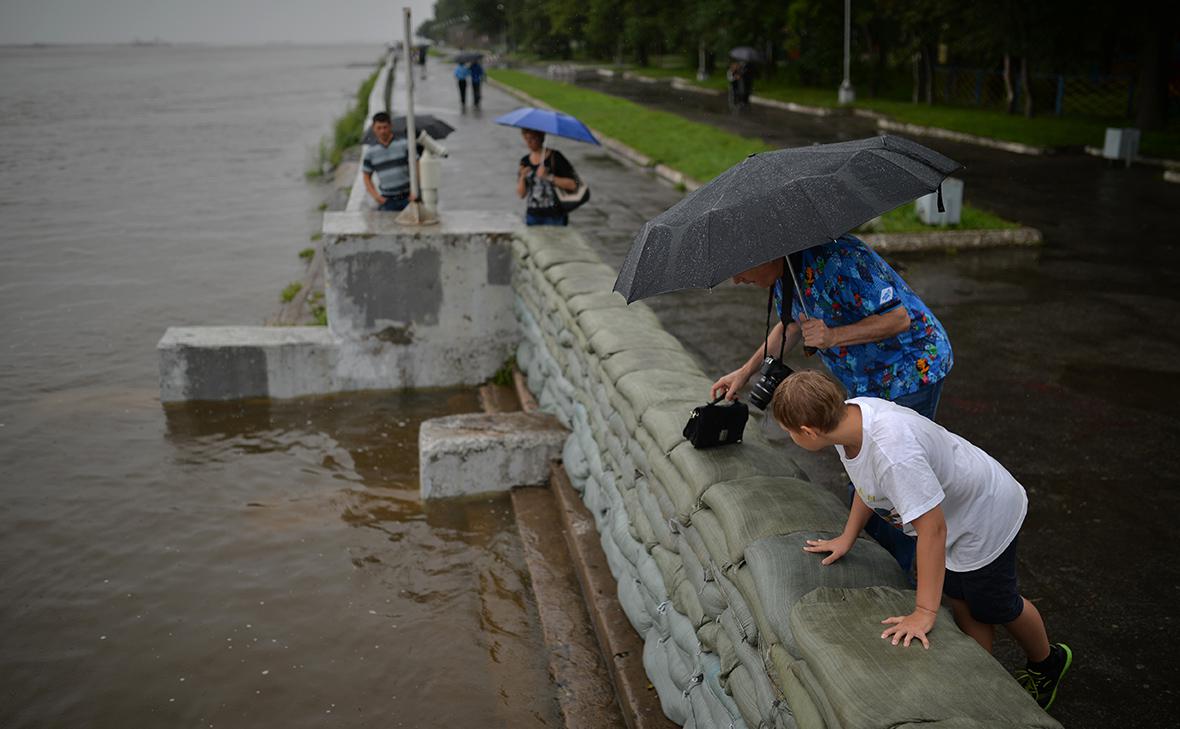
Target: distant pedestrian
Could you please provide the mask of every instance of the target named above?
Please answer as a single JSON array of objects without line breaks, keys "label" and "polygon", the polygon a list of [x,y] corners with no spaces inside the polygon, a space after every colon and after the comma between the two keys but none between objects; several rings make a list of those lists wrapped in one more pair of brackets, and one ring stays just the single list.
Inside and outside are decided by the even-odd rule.
[{"label": "distant pedestrian", "polygon": [[481,85],[486,75],[482,66],[478,60],[470,63],[468,67],[472,89],[473,102],[474,108],[479,108],[481,103]]},{"label": "distant pedestrian", "polygon": [[744,107],[749,107],[755,74],[754,64],[742,61],[739,72],[740,78],[741,105]]},{"label": "distant pedestrian", "polygon": [[530,152],[520,159],[517,183],[518,197],[526,199],[526,225],[568,226],[568,214],[563,208],[557,194],[557,188],[572,192],[578,188],[578,178],[572,165],[559,151],[544,148],[545,133],[526,129],[521,134]]},{"label": "distant pedestrian", "polygon": [[454,70],[454,76],[457,82],[461,106],[466,106],[466,98],[467,84],[470,74],[470,70],[466,64],[459,62]]},{"label": "distant pedestrian", "polygon": [[728,99],[730,109],[738,109],[741,103],[741,64],[736,61],[730,63],[726,72],[726,76],[728,87]]},{"label": "distant pedestrian", "polygon": [[[364,182],[367,192],[377,204],[379,211],[401,211],[415,198],[411,193],[408,147],[406,138],[395,139],[390,116],[384,112],[377,112],[372,118],[372,131],[378,143],[369,145],[365,151],[362,162]],[[378,182],[372,181],[375,175]]]}]

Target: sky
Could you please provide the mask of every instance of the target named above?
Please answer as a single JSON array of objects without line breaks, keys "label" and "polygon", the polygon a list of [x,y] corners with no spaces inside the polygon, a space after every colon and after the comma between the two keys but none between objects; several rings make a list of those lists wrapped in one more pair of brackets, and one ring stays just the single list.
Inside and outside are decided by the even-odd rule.
[{"label": "sky", "polygon": [[383,42],[403,36],[401,7],[412,7],[414,28],[433,15],[433,0],[0,0],[0,44],[57,43],[123,43],[135,40],[217,44]]}]

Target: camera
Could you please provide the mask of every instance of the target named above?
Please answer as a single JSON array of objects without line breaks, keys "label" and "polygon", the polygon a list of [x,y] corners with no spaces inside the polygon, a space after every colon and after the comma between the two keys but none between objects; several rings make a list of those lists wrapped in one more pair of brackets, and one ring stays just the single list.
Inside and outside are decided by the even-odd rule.
[{"label": "camera", "polygon": [[766,356],[759,371],[761,376],[753,386],[749,398],[750,403],[761,410],[765,410],[769,404],[774,393],[781,382],[794,371],[775,357]]}]

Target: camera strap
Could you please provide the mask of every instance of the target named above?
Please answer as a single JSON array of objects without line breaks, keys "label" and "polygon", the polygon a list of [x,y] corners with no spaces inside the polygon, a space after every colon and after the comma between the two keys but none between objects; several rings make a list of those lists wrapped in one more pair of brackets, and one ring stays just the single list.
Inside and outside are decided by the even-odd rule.
[{"label": "camera strap", "polygon": [[[771,314],[774,307],[775,287],[772,285],[769,290],[768,298],[764,344],[763,360],[765,360],[768,350],[769,340],[769,336],[771,329]],[[783,336],[780,342],[780,349],[778,358],[781,362],[785,354],[786,327],[787,323],[786,314],[786,303],[784,299],[784,306],[780,313],[780,321],[783,325]],[[785,300],[786,287],[781,276],[776,283],[783,291],[783,295]]]}]

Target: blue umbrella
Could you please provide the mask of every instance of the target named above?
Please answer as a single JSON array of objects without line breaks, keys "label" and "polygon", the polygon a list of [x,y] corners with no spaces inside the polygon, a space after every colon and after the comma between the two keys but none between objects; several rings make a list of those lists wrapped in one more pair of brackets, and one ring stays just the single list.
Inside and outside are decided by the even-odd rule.
[{"label": "blue umbrella", "polygon": [[502,125],[532,130],[597,145],[599,144],[587,126],[574,117],[558,112],[528,107],[524,107],[496,118],[495,122]]}]

